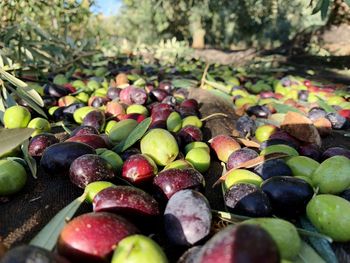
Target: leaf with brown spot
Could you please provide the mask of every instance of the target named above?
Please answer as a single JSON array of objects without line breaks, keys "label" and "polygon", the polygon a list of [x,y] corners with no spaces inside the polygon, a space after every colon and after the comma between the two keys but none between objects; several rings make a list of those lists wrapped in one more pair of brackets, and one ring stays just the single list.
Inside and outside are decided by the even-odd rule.
[{"label": "leaf with brown spot", "polygon": [[316,145],[321,146],[321,140],[320,135],[317,129],[310,119],[303,115],[296,112],[288,112],[285,117],[284,121],[281,125],[281,129],[285,130],[287,132],[291,135],[300,140],[304,142],[313,143],[318,144]]},{"label": "leaf with brown spot", "polygon": [[285,153],[272,153],[270,154],[259,156],[255,158],[245,162],[230,170],[225,172],[213,185],[213,187],[215,186],[222,181],[224,181],[229,173],[234,170],[244,168],[252,168],[265,162],[270,160],[275,159],[286,157],[290,156],[289,155]]}]

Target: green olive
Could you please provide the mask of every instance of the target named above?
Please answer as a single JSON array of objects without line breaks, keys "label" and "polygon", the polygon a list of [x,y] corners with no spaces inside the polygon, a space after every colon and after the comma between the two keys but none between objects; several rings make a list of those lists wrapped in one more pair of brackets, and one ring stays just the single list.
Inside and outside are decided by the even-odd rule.
[{"label": "green olive", "polygon": [[27,178],[27,174],[24,167],[22,165],[15,161],[11,160],[0,160],[0,196],[4,196],[14,194],[20,191],[24,186],[26,182]]},{"label": "green olive", "polygon": [[3,118],[5,128],[10,128],[8,129],[15,128],[26,128],[31,119],[31,115],[29,111],[29,110],[22,106],[13,106],[7,109],[6,108]]}]

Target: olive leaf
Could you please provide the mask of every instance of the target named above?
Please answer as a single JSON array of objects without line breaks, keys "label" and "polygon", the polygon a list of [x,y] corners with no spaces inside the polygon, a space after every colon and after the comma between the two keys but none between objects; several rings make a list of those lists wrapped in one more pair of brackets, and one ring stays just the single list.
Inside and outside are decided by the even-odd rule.
[{"label": "olive leaf", "polygon": [[194,87],[199,83],[196,81],[191,79],[187,79],[183,78],[184,79],[173,79],[172,81],[172,85],[177,88],[185,88]]},{"label": "olive leaf", "polygon": [[245,220],[247,220],[251,218],[249,217],[233,214],[228,212],[220,211],[212,209],[211,211],[212,211],[213,216],[216,216],[225,221],[234,224],[239,223]]},{"label": "olive leaf", "polygon": [[273,103],[273,107],[274,107],[277,113],[286,113],[292,111],[292,112],[296,112],[300,114],[304,115],[301,111],[294,107],[289,105],[277,103]]},{"label": "olive leaf", "polygon": [[21,147],[22,152],[25,160],[31,172],[32,176],[36,179],[37,179],[37,175],[36,177],[37,171],[37,164],[34,158],[29,154],[28,149],[29,144],[29,140],[25,140]]},{"label": "olive leaf", "polygon": [[113,151],[120,153],[124,151],[130,147],[134,144],[139,140],[141,139],[148,129],[151,123],[152,119],[149,117],[145,119],[140,123],[138,124],[134,130],[130,133],[128,137],[113,148]]},{"label": "olive leaf", "polygon": [[326,263],[315,251],[313,248],[304,241],[301,241],[301,249],[298,255],[298,256],[297,260],[292,263]]},{"label": "olive leaf", "polygon": [[[327,240],[323,238],[314,237],[309,235],[308,240],[312,246],[320,255],[327,263],[338,263],[338,260],[332,248]],[[306,217],[301,217],[300,219],[300,223],[303,228],[304,229],[310,232],[319,234],[318,233],[316,229]]]},{"label": "olive leaf", "polygon": [[318,97],[318,101],[317,102],[319,106],[320,107],[324,110],[329,113],[335,113],[336,111],[335,109],[325,102],[322,98]]},{"label": "olive leaf", "polygon": [[232,97],[226,93],[222,91],[218,90],[214,90],[216,89],[212,90],[208,90],[208,92],[218,97],[223,99],[224,100],[228,103],[232,105],[233,105]]},{"label": "olive leaf", "polygon": [[69,204],[57,213],[45,226],[30,242],[31,245],[37,246],[51,251],[55,246],[60,233],[67,221],[69,221],[74,215],[86,198],[87,192],[84,192],[84,194],[74,200]]},{"label": "olive leaf", "polygon": [[4,128],[0,129],[0,146],[1,144],[0,151],[0,155],[2,155],[10,151],[18,146],[23,143],[24,140],[28,139],[31,135],[33,133],[34,129],[28,128],[23,128],[7,129]]}]

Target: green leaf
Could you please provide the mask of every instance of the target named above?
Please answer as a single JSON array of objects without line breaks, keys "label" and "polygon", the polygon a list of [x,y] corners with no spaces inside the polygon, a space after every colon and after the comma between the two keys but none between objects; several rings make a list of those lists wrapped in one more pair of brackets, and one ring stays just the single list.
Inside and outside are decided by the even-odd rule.
[{"label": "green leaf", "polygon": [[28,149],[29,144],[29,140],[25,140],[21,147],[21,149],[23,153],[24,158],[31,172],[32,176],[36,179],[37,179],[37,175],[36,177],[37,171],[37,165],[35,159],[29,154]]},{"label": "green leaf", "polygon": [[231,105],[233,105],[232,97],[226,93],[219,90],[208,90],[208,92],[216,96],[221,98]]},{"label": "green leaf", "polygon": [[21,80],[15,77],[4,70],[0,67],[0,76],[8,81],[18,88],[21,92],[26,94],[27,96],[28,97],[34,101],[38,106],[43,107],[44,105],[44,103],[40,95],[37,91],[32,88],[28,87],[28,85]]},{"label": "green leaf", "polygon": [[315,251],[313,248],[304,241],[302,241],[301,251],[299,252],[297,260],[292,263],[326,263]]},{"label": "green leaf", "polygon": [[315,7],[312,12],[312,14],[315,14],[319,12],[320,11],[323,4],[323,1],[328,1],[326,0],[318,0],[318,1]]},{"label": "green leaf", "polygon": [[286,113],[290,111],[299,113],[300,114],[305,115],[305,114],[301,112],[301,111],[296,108],[289,105],[282,104],[278,103],[273,103],[273,107],[275,108],[277,113]]},{"label": "green leaf", "polygon": [[137,142],[137,141],[141,139],[148,129],[151,123],[152,119],[149,117],[148,117],[136,126],[136,128],[130,133],[128,137],[113,148],[113,152],[114,151],[118,153],[125,151],[127,149]]},{"label": "green leaf", "polygon": [[1,129],[0,130],[0,146],[1,144],[0,151],[0,155],[1,155],[10,151],[16,147],[23,143],[23,141],[29,138],[34,131],[34,129],[29,128],[25,128],[7,129],[3,128]]},{"label": "green leaf", "polygon": [[8,88],[13,92],[16,94],[25,101],[27,102],[30,107],[45,118],[47,118],[47,117],[44,111],[29,97],[28,97],[27,93],[23,92],[23,90],[18,89],[20,90],[13,89],[13,88],[9,86]]},{"label": "green leaf", "polygon": [[[309,241],[312,246],[327,263],[338,263],[338,260],[332,248],[327,240],[323,238],[319,238],[311,236],[307,236]],[[306,230],[314,233],[318,233],[316,229],[306,217],[301,217],[300,219],[300,223],[302,227]]]},{"label": "green leaf", "polygon": [[327,16],[328,11],[330,2],[330,0],[324,0],[322,1],[321,12],[321,16],[322,20],[325,20]]},{"label": "green leaf", "polygon": [[16,101],[14,99],[11,95],[7,90],[3,84],[2,87],[2,94],[5,101],[7,107],[9,107],[17,105]]},{"label": "green leaf", "polygon": [[84,201],[86,196],[86,192],[78,198],[74,200],[68,205],[58,212],[49,222],[30,242],[31,245],[37,246],[46,249],[50,251],[55,247],[58,237],[61,231],[65,225],[67,221],[69,221],[74,215]]},{"label": "green leaf", "polygon": [[187,88],[194,87],[199,83],[196,81],[191,79],[187,79],[183,78],[184,79],[173,79],[172,82],[173,86],[179,88]]},{"label": "green leaf", "polygon": [[336,111],[336,110],[324,101],[322,98],[318,97],[318,101],[317,102],[319,106],[320,107],[326,111],[326,112],[331,113],[333,112],[334,114]]},{"label": "green leaf", "polygon": [[217,82],[209,81],[205,80],[205,83],[213,87],[214,87],[214,88],[226,93],[226,94],[230,94],[231,90],[231,87],[221,82]]}]

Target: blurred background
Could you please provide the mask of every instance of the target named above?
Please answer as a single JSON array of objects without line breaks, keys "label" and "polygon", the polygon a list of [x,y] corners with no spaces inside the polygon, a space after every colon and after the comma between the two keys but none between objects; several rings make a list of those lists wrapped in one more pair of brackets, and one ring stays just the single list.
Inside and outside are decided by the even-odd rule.
[{"label": "blurred background", "polygon": [[[29,68],[44,69],[49,67],[59,71],[73,60],[76,62],[97,52],[108,57],[116,57],[122,55],[141,55],[145,62],[155,60],[167,63],[173,63],[180,58],[191,57],[194,53],[202,57],[204,52],[195,51],[191,48],[229,52],[237,52],[250,49],[268,54],[290,55],[305,54],[316,56],[346,56],[350,54],[350,16],[348,0],[229,0],[73,0],[53,0],[49,1],[35,0],[1,0],[0,5],[0,66],[5,66],[9,69]],[[219,62],[223,59],[219,53],[218,57],[210,58]]]}]

